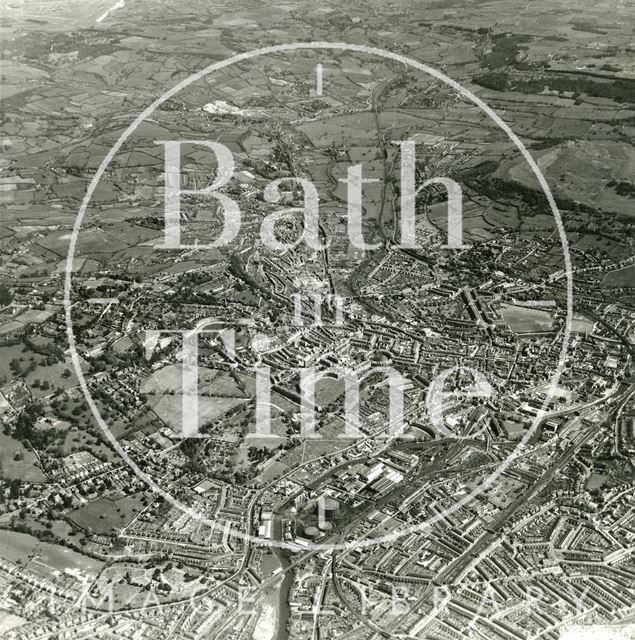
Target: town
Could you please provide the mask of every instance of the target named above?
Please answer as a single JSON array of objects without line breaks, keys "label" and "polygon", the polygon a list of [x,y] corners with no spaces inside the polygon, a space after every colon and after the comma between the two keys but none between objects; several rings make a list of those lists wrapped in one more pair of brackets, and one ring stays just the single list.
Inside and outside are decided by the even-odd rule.
[{"label": "town", "polygon": [[[431,0],[423,3],[341,2],[286,3],[65,0],[3,3],[0,270],[0,637],[7,640],[406,640],[557,640],[589,634],[598,640],[632,636],[635,612],[635,263],[632,232],[635,115],[632,5],[621,3]],[[132,122],[169,90],[209,65],[271,44],[313,41],[363,43],[418,60],[456,80],[489,105],[518,136],[549,184],[559,217],[520,148],[486,114],[445,83],[396,61],[357,50],[318,48],[259,55],[223,67],[167,98],[123,140]]]},{"label": "town", "polygon": [[[179,141],[154,141],[164,146],[164,201],[165,237],[161,249],[180,249],[185,248],[202,250],[226,245],[236,239],[241,230],[241,212],[237,202],[220,191],[233,177],[235,165],[231,150],[219,142],[183,140]],[[318,251],[328,247],[320,242],[319,194],[311,180],[290,176],[276,179],[265,186],[262,197],[267,203],[277,203],[284,199],[290,205],[297,194],[293,188],[281,195],[280,186],[286,183],[297,184],[303,196],[303,208],[294,207],[272,213],[263,218],[260,235],[263,244],[272,249],[286,251],[303,241],[312,249]],[[415,140],[392,142],[400,147],[401,168],[400,197],[400,247],[411,249],[420,248],[416,240],[415,199],[422,189],[439,184],[447,191],[448,224],[447,228],[448,240],[446,247],[456,249],[468,248],[462,242],[462,187],[451,178],[435,176],[427,179],[415,189]],[[223,222],[220,238],[210,243],[200,243],[197,239],[193,245],[181,245],[181,194],[211,196],[220,203]],[[379,178],[363,178],[363,164],[358,164],[347,168],[347,178],[340,178],[339,182],[346,184],[347,220],[348,235],[353,246],[361,251],[381,248],[383,243],[367,244],[362,236],[362,189],[365,182],[379,182]],[[183,144],[209,147],[213,151],[217,164],[216,176],[212,184],[201,188],[183,188],[183,184],[188,184],[187,173],[184,180],[181,171],[181,148]],[[290,243],[280,242],[275,235],[275,224],[299,212],[303,213],[300,238]],[[250,171],[244,171],[244,178],[252,181],[256,178]],[[196,175],[195,180],[199,182],[200,176]],[[200,172],[193,168],[195,175]]]}]

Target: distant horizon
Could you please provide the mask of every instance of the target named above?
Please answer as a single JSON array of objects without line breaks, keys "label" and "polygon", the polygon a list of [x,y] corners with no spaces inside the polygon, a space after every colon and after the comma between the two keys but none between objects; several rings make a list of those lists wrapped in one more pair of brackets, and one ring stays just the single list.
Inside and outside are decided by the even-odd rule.
[{"label": "distant horizon", "polygon": [[635,257],[633,237],[635,83],[632,35],[634,8],[622,1],[584,2],[428,0],[418,3],[265,3],[152,0],[22,0],[2,6],[0,70],[0,593],[0,636],[9,640],[112,638],[155,640],[370,640],[380,638],[432,640],[622,640],[635,634]]}]

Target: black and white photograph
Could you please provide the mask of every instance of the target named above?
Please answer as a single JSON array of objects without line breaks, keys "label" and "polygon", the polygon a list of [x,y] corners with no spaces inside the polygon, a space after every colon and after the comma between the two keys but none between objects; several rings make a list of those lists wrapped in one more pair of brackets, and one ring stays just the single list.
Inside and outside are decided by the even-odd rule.
[{"label": "black and white photograph", "polygon": [[5,640],[635,640],[635,0],[0,0],[0,639]]}]

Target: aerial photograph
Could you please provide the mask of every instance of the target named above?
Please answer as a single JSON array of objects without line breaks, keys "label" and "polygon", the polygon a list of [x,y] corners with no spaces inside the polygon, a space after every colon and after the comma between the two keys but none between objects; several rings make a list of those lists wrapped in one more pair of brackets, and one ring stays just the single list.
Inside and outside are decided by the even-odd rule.
[{"label": "aerial photograph", "polygon": [[0,640],[635,640],[635,0],[0,0]]}]

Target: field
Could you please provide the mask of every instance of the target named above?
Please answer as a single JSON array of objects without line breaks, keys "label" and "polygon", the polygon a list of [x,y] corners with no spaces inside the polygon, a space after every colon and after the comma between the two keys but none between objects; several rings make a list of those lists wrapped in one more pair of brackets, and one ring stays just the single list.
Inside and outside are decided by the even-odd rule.
[{"label": "field", "polygon": [[138,431],[142,431],[147,434],[156,431],[157,425],[161,426],[154,412],[149,407],[145,407],[128,416],[131,421],[125,422],[121,417],[106,417],[102,411],[102,415],[112,434],[118,439],[122,437],[128,438],[134,433]]},{"label": "field", "polygon": [[363,112],[354,114],[337,116],[330,118],[315,120],[302,124],[296,128],[307,136],[316,147],[329,147],[334,144],[341,146],[347,143],[356,146],[367,142],[368,133],[375,130],[373,115],[369,112]]},{"label": "field", "polygon": [[[465,242],[487,240],[492,238],[492,226],[485,216],[488,211],[486,207],[477,205],[472,202],[466,202],[463,211],[463,230]],[[442,237],[444,242],[446,241],[447,231],[448,209],[446,201],[440,203],[434,204],[428,207],[427,212],[427,216],[431,224],[440,231]],[[508,222],[500,225],[502,229],[509,226]],[[500,221],[503,222],[503,217],[500,215]]]},{"label": "field", "polygon": [[[59,362],[49,366],[40,363],[36,370],[26,375],[25,380],[33,396],[37,398],[48,396],[55,392],[56,388],[62,386],[65,390],[79,385],[70,357],[66,362]],[[71,374],[64,378],[64,375],[67,370]]]},{"label": "field", "polygon": [[[170,395],[157,397],[152,395],[149,400],[155,413],[167,424],[176,431],[182,430],[182,400],[183,396],[180,394]],[[240,398],[211,398],[199,396],[198,401],[198,411],[199,427],[224,415],[232,409],[245,403],[248,399]]]},{"label": "field", "polygon": [[[301,464],[315,458],[322,456],[335,456],[350,443],[335,437],[324,438],[326,439],[306,440],[301,442],[295,447],[285,452],[277,461],[265,466],[258,477],[261,482],[265,483],[287,472]],[[315,478],[304,472],[305,476],[302,480],[307,483]],[[298,472],[298,478],[301,477],[302,472]]]},{"label": "field", "polygon": [[39,540],[33,536],[27,534],[4,530],[0,530],[0,556],[6,559],[14,562],[21,561],[25,561],[33,554],[39,543]]},{"label": "field", "polygon": [[83,570],[95,570],[102,566],[101,562],[72,550],[64,546],[42,542],[38,547],[38,551],[40,555],[39,561],[59,571],[63,571],[66,567],[74,567]]},{"label": "field", "polygon": [[69,519],[78,526],[93,533],[99,534],[110,533],[113,528],[118,529],[126,525],[142,508],[141,500],[144,494],[137,494],[130,496],[126,496],[116,500],[109,498],[101,498],[80,507],[69,514]]},{"label": "field", "polygon": [[598,489],[605,485],[608,479],[608,475],[597,473],[592,473],[588,478],[586,486],[588,490]]},{"label": "field", "polygon": [[76,568],[82,570],[95,570],[100,568],[104,563],[74,551],[63,546],[41,541],[31,535],[18,532],[2,530],[0,534],[0,556],[14,562],[18,561],[25,562],[38,555],[40,562],[56,570],[62,570],[66,568]]},{"label": "field", "polygon": [[[77,255],[89,255],[103,253],[113,253],[125,249],[128,245],[114,238],[109,234],[102,230],[90,229],[83,230],[78,238]],[[68,251],[71,234],[71,230],[59,230],[51,233],[46,237],[39,241],[40,245],[61,257],[65,257]]]},{"label": "field", "polygon": [[542,332],[551,330],[553,326],[553,319],[551,313],[543,310],[507,304],[502,304],[500,311],[505,323],[508,324],[511,330],[516,333],[525,333]]},{"label": "field", "polygon": [[[632,201],[627,194],[620,195],[616,190],[608,185],[613,181],[618,183],[630,181],[635,165],[635,152],[627,142],[581,140],[574,145],[567,143],[559,144],[547,150],[538,152],[538,164],[543,172],[548,172],[555,197],[579,201],[594,207],[598,207],[608,212],[632,212]],[[497,171],[497,177],[510,178],[524,186],[538,188],[537,181],[529,166],[524,160],[520,159],[518,163],[509,166],[501,166]],[[579,130],[583,125],[581,120],[577,120],[572,123]]]},{"label": "field", "polygon": [[21,343],[18,344],[7,346],[0,348],[0,380],[8,381],[13,379],[13,375],[10,368],[10,363],[14,358],[19,360],[23,358],[25,354],[23,353],[24,345]]},{"label": "field", "polygon": [[[0,474],[3,478],[10,479],[18,479],[28,482],[38,483],[47,481],[46,477],[40,468],[38,464],[36,455],[17,440],[10,436],[0,433]],[[17,454],[21,454],[22,459],[18,461],[14,459]]]},{"label": "field", "polygon": [[62,451],[62,455],[67,455],[75,451],[82,449],[88,450],[92,453],[110,460],[119,460],[118,455],[110,448],[100,440],[96,440],[91,434],[81,429],[68,431],[64,440],[61,444]]},{"label": "field", "polygon": [[[199,426],[212,421],[244,403],[248,400],[244,391],[229,374],[205,367],[199,367],[199,390],[198,403]],[[141,383],[141,391],[149,396],[149,403],[155,413],[167,424],[176,431],[181,430],[182,422],[182,373],[180,365],[168,365],[154,373]]]},{"label": "field", "polygon": [[[55,412],[57,417],[63,420],[76,423],[77,428],[68,430],[64,439],[60,444],[63,456],[79,449],[85,449],[99,457],[109,460],[119,460],[118,455],[103,442],[100,429],[91,411],[82,396],[63,401],[62,406]],[[73,414],[78,406],[80,410],[78,415]],[[88,428],[94,428],[95,435],[89,432]],[[99,399],[96,403],[101,407]]]},{"label": "field", "polygon": [[594,321],[578,313],[574,313],[573,315],[571,327],[572,332],[583,333],[587,334],[591,333],[595,325]]},{"label": "field", "polygon": [[0,610],[0,635],[1,635],[16,627],[21,626],[27,622],[27,620],[18,616],[12,614],[8,612]]},{"label": "field", "polygon": [[[61,387],[67,389],[77,386],[77,380],[70,358],[62,362],[56,362],[50,365],[46,364],[47,354],[58,353],[59,349],[53,340],[48,338],[37,338],[34,348],[40,353],[31,350],[27,345],[22,342],[0,348],[0,385],[12,380],[16,377],[10,366],[11,361],[16,360],[18,364],[19,376],[23,377],[32,395],[37,398],[47,396],[55,392],[56,388]],[[67,369],[69,374],[63,375]]]},{"label": "field", "polygon": [[162,235],[162,231],[148,228],[135,224],[127,222],[122,222],[107,228],[107,234],[115,239],[119,242],[123,242],[129,246],[135,246],[156,238]]},{"label": "field", "polygon": [[635,287],[635,265],[631,265],[627,267],[607,273],[602,282],[602,286],[607,288],[616,287]]}]

